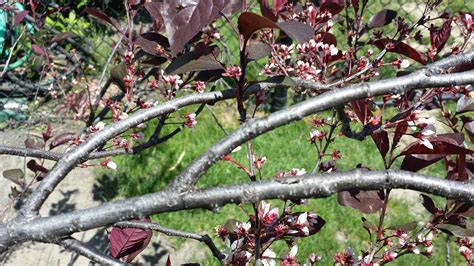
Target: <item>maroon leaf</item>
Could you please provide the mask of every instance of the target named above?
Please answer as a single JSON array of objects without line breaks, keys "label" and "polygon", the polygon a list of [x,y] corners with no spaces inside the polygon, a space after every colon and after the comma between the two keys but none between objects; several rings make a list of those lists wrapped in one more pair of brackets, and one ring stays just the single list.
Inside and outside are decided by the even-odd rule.
[{"label": "maroon leaf", "polygon": [[166,262],[166,266],[172,266],[170,258],[170,256],[169,254]]},{"label": "maroon leaf", "polygon": [[301,22],[295,21],[291,21],[287,22],[283,22],[277,23],[278,27],[282,30],[290,37],[294,40],[300,43],[302,43],[308,41],[314,37],[314,29],[310,26],[307,24]]},{"label": "maroon leaf", "polygon": [[170,63],[170,65],[166,68],[165,72],[169,75],[173,74],[174,75],[189,72],[194,72],[208,70],[213,70],[224,69],[222,65],[217,61],[212,53],[203,53],[200,51],[193,51],[181,55]]},{"label": "maroon leaf", "polygon": [[51,138],[52,136],[52,128],[51,123],[48,123],[46,131],[42,132],[42,134],[44,142],[45,142]]},{"label": "maroon leaf", "polygon": [[337,46],[337,41],[336,37],[332,34],[328,32],[324,32],[320,33],[317,33],[315,36],[315,40],[319,42],[325,43],[325,44]]},{"label": "maroon leaf", "polygon": [[75,138],[77,136],[73,133],[62,133],[54,138],[51,142],[50,145],[50,149],[52,149],[59,146],[67,143]]},{"label": "maroon leaf", "polygon": [[38,55],[43,56],[47,58],[48,58],[48,52],[44,48],[39,46],[35,44],[32,44],[31,47],[34,53]]},{"label": "maroon leaf", "polygon": [[[374,45],[378,48],[382,50],[382,49],[387,48],[387,51],[392,52],[393,52],[404,55],[424,65],[428,62],[425,56],[417,51],[409,45],[402,42],[393,41],[389,39],[385,38],[386,39],[380,39],[373,42]],[[394,47],[390,47],[389,43],[393,43]]]},{"label": "maroon leaf", "polygon": [[44,147],[44,142],[41,140],[34,138],[32,138],[28,137],[24,142],[26,148],[31,149],[43,149]]},{"label": "maroon leaf", "polygon": [[427,210],[431,213],[435,215],[439,215],[441,212],[435,205],[434,201],[428,196],[424,194],[420,194],[420,199],[421,203],[425,208]]},{"label": "maroon leaf", "polygon": [[354,9],[355,13],[358,13],[359,7],[359,1],[357,0],[350,0],[350,2]]},{"label": "maroon leaf", "polygon": [[120,23],[115,19],[110,17],[101,11],[97,9],[89,7],[85,7],[85,12],[102,20],[110,24],[114,27],[119,31],[121,31],[120,27]]},{"label": "maroon leaf", "polygon": [[389,24],[397,16],[397,12],[393,10],[385,9],[382,10],[378,12],[370,18],[367,24],[367,28],[370,29],[381,27]]},{"label": "maroon leaf", "polygon": [[321,12],[322,11],[329,11],[333,16],[337,14],[343,10],[345,6],[344,1],[345,0],[320,0],[319,3]]},{"label": "maroon leaf", "polygon": [[53,37],[53,40],[52,38],[51,43],[60,42],[69,38],[71,38],[75,37],[75,34],[71,32],[62,32]]},{"label": "maroon leaf", "polygon": [[451,26],[452,18],[446,20],[441,27],[433,27],[435,26],[430,27],[429,32],[430,30],[430,39],[432,48],[435,48],[438,53],[443,49],[451,33]]},{"label": "maroon leaf", "polygon": [[22,11],[21,11],[16,14],[15,14],[14,18],[13,27],[17,26],[17,25],[23,21],[25,17],[29,14],[29,11],[28,10],[24,10]]},{"label": "maroon leaf", "polygon": [[[114,258],[120,258],[128,256],[126,262],[130,262],[140,253],[136,251],[142,251],[146,246],[149,242],[152,236],[152,230],[145,230],[134,228],[122,228],[114,227],[109,235],[109,241],[111,253]],[[151,222],[150,218],[147,217],[140,221]],[[134,255],[133,257],[130,255]]]},{"label": "maroon leaf", "polygon": [[382,157],[385,158],[386,155],[389,150],[389,141],[388,134],[385,130],[381,130],[376,132],[371,136],[375,143]]},{"label": "maroon leaf", "polygon": [[392,149],[394,149],[398,144],[401,138],[406,132],[408,128],[408,122],[406,121],[402,121],[404,122],[399,122],[396,127],[395,130],[392,143]]},{"label": "maroon leaf", "polygon": [[462,113],[470,111],[474,111],[474,98],[467,96],[464,95],[460,97],[457,103],[456,109],[456,113]]},{"label": "maroon leaf", "polygon": [[245,39],[248,39],[257,31],[264,28],[278,28],[278,25],[272,21],[265,17],[263,17],[254,13],[248,12],[243,12],[239,17],[238,22],[238,26],[239,32],[243,35]]},{"label": "maroon leaf", "polygon": [[384,205],[384,197],[381,191],[368,191],[352,190],[345,191],[338,193],[337,199],[339,204],[343,206],[350,207],[358,210],[365,214],[369,214],[374,213],[380,210]]},{"label": "maroon leaf", "polygon": [[426,154],[442,154],[446,155],[451,154],[473,154],[474,152],[466,148],[460,146],[456,140],[451,137],[447,136],[434,136],[427,138],[433,146],[433,150],[429,148],[424,145],[417,139],[406,147],[400,155]]},{"label": "maroon leaf", "polygon": [[187,42],[193,38],[202,28],[219,17],[221,11],[226,7],[230,0],[198,0],[194,1],[174,0],[169,1],[164,1],[160,8],[160,13],[163,18],[166,30],[171,46],[171,52],[175,55],[181,51]]}]

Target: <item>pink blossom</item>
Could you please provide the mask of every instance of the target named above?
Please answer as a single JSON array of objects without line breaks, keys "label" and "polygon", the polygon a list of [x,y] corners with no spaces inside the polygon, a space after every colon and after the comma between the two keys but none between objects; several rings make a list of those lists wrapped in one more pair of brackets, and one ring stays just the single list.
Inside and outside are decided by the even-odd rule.
[{"label": "pink blossom", "polygon": [[269,226],[273,224],[278,220],[279,214],[278,208],[276,208],[270,209],[270,204],[264,201],[262,201],[260,207],[258,211],[258,216],[261,223],[265,226]]},{"label": "pink blossom", "polygon": [[241,68],[239,66],[235,65],[231,65],[231,66],[226,67],[226,72],[221,75],[233,78],[237,78],[241,76],[242,74]]},{"label": "pink blossom", "polygon": [[188,127],[188,128],[192,128],[197,124],[196,115],[195,113],[190,112],[183,116],[183,118],[186,118],[186,122],[185,120],[184,125]]}]

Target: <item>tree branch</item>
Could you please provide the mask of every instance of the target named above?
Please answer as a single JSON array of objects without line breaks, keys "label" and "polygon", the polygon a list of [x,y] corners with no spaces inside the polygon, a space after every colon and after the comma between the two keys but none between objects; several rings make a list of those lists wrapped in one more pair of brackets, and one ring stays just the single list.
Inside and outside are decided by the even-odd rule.
[{"label": "tree branch", "polygon": [[173,229],[167,228],[155,223],[151,223],[136,221],[125,221],[119,222],[114,224],[114,226],[123,228],[126,227],[130,227],[142,229],[150,229],[167,235],[168,236],[175,236],[193,239],[202,242],[206,244],[211,251],[214,257],[218,259],[222,262],[225,257],[218,249],[215,245],[210,237],[206,234],[203,235],[195,233],[190,232],[186,232]]},{"label": "tree branch", "polygon": [[120,261],[105,255],[94,249],[85,245],[84,243],[71,237],[68,238],[60,240],[57,244],[71,251],[79,254],[83,256],[88,258],[93,261],[101,264],[102,265],[127,265],[121,262]]},{"label": "tree branch", "polygon": [[184,193],[164,191],[105,204],[92,208],[48,217],[34,218],[30,220],[14,221],[7,224],[0,225],[0,251],[7,249],[11,244],[30,240],[46,242],[77,232],[114,224],[118,220],[126,220],[138,217],[159,213],[198,208],[211,209],[231,203],[237,204],[269,199],[286,199],[319,198],[327,197],[335,193],[352,189],[366,190],[391,189],[397,188],[414,190],[474,204],[474,187],[471,183],[454,181],[426,176],[412,172],[388,170],[384,171],[372,171],[354,170],[356,171],[316,175],[308,175],[299,177],[253,182],[248,184],[216,187]]}]

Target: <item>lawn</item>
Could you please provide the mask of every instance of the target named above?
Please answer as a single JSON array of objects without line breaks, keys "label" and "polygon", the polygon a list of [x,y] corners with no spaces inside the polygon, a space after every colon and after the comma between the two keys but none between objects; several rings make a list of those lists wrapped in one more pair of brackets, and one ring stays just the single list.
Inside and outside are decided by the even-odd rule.
[{"label": "lawn", "polygon": [[[114,159],[119,166],[116,172],[102,172],[98,179],[97,188],[108,188],[109,193],[103,192],[99,197],[106,201],[114,198],[134,196],[158,191],[200,154],[225,135],[212,119],[209,110],[204,109],[195,128],[185,130],[167,142],[134,156],[124,156]],[[335,196],[323,199],[310,199],[307,205],[298,206],[295,210],[315,212],[327,221],[321,232],[299,241],[299,259],[304,260],[312,251],[323,257],[322,265],[332,264],[332,256],[337,252],[351,246],[357,252],[367,248],[368,235],[362,226],[361,215],[358,211],[338,205]],[[253,143],[256,155],[263,155],[268,158],[262,173],[265,178],[270,178],[280,171],[287,171],[293,168],[304,168],[310,172],[315,162],[315,150],[308,140],[311,125],[309,119],[305,120],[277,129],[255,139]],[[228,205],[215,212],[200,210],[184,211],[152,216],[153,220],[171,228],[209,234],[222,249],[222,242],[214,235],[214,227],[225,224],[228,219],[246,221],[245,215],[237,205]],[[341,151],[342,157],[337,163],[338,171],[351,170],[359,163],[372,169],[383,169],[383,163],[372,140],[358,141],[339,136],[331,147]],[[385,225],[398,225],[413,221],[426,221],[429,216],[420,203],[416,193],[401,192],[391,200]],[[233,165],[225,161],[220,161],[199,180],[198,187],[206,187],[249,182],[248,177]],[[405,256],[396,261],[395,265],[445,264],[445,235],[441,235],[435,241],[435,257],[430,261],[422,255],[411,255]],[[212,107],[215,112],[220,114],[221,122],[227,130],[231,131],[237,127],[235,108],[228,103],[220,103]],[[422,172],[430,175],[441,176],[445,173],[441,164],[435,164]],[[245,146],[241,150],[231,155],[238,161],[247,164]],[[219,265],[206,248],[202,250],[209,256],[201,263],[205,265]],[[286,244],[282,242],[274,246],[278,254],[288,251]],[[373,223],[377,225],[378,214],[363,216]],[[170,238],[177,247],[183,243],[184,239]],[[460,256],[452,255],[454,266],[460,261]],[[172,131],[176,125],[167,125],[164,131]],[[272,205],[282,206],[282,201],[272,201]],[[184,109],[178,112],[181,116],[192,109]],[[147,135],[151,134],[154,125],[149,125]],[[457,250],[452,244],[452,253],[457,254]]]}]

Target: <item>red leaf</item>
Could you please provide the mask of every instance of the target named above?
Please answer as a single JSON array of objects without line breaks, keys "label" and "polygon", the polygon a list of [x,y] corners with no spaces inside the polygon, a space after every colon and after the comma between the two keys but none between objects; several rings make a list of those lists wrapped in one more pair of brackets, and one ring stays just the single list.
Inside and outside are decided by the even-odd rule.
[{"label": "red leaf", "polygon": [[172,264],[171,263],[170,256],[169,254],[166,262],[166,266],[171,266]]},{"label": "red leaf", "polygon": [[398,123],[395,129],[394,136],[393,135],[392,149],[394,149],[397,145],[399,142],[401,138],[406,132],[408,128],[408,123],[407,121],[403,121]]},{"label": "red leaf", "polygon": [[433,27],[435,26],[430,27],[429,32],[430,30],[430,39],[432,48],[435,48],[438,53],[443,49],[451,33],[451,26],[452,18],[446,20],[441,27]]},{"label": "red leaf", "polygon": [[333,44],[331,45],[337,46],[337,41],[336,37],[332,34],[328,32],[320,32],[315,35],[315,39],[317,42],[321,42],[329,45]]},{"label": "red leaf", "polygon": [[31,47],[34,53],[38,55],[43,56],[47,58],[48,58],[48,52],[43,48],[35,44],[32,44]]},{"label": "red leaf", "polygon": [[37,175],[37,180],[40,181],[46,176],[49,171],[49,170],[44,167],[36,162],[36,160],[32,159],[27,163],[27,168],[33,172]]},{"label": "red leaf", "polygon": [[186,43],[192,39],[202,28],[219,17],[220,13],[228,4],[230,0],[198,0],[194,1],[174,0],[164,1],[160,8],[160,13],[163,18],[168,36],[171,46],[171,52],[175,55],[183,49]]},{"label": "red leaf", "polygon": [[249,39],[252,35],[252,34],[261,29],[266,28],[278,28],[278,25],[269,19],[265,17],[263,17],[254,13],[248,12],[243,12],[239,17],[238,22],[238,26],[239,32],[243,35],[245,39]]},{"label": "red leaf", "polygon": [[[127,256],[129,256],[125,262],[130,262],[138,255],[137,251],[142,251],[146,246],[149,242],[152,236],[152,230],[145,230],[134,228],[122,228],[114,227],[109,235],[109,241],[111,253],[114,258],[121,258]],[[151,222],[150,218],[148,217],[140,221]]]},{"label": "red leaf", "polygon": [[359,1],[357,0],[350,0],[352,6],[353,6],[355,13],[358,13],[359,7]]},{"label": "red leaf", "polygon": [[50,149],[52,149],[56,147],[64,144],[67,143],[75,138],[77,136],[73,133],[64,133],[57,136],[51,141],[50,145]]},{"label": "red leaf", "polygon": [[424,65],[428,62],[424,55],[420,53],[410,46],[409,45],[402,42],[393,41],[387,38],[384,39],[380,39],[373,42],[374,45],[378,48],[382,50],[386,48],[387,44],[392,43],[396,46],[395,47],[388,49],[386,51],[393,52],[404,55]]},{"label": "red leaf", "polygon": [[384,197],[381,191],[368,191],[352,190],[345,191],[338,193],[337,199],[339,204],[343,206],[350,207],[358,210],[364,213],[369,214],[374,213],[380,210],[384,205]]},{"label": "red leaf", "polygon": [[119,31],[121,30],[120,27],[120,23],[115,19],[110,17],[101,11],[97,9],[89,7],[85,7],[85,12],[102,20],[110,24],[114,27]]},{"label": "red leaf", "polygon": [[28,10],[24,10],[22,11],[18,12],[20,13],[15,14],[14,18],[13,27],[17,26],[17,25],[23,21],[25,17],[29,14],[29,11]]},{"label": "red leaf", "polygon": [[263,16],[273,21],[273,22],[277,22],[278,18],[275,14],[273,8],[271,8],[269,3],[268,0],[258,0],[258,1],[260,5],[260,10]]},{"label": "red leaf", "polygon": [[46,131],[42,132],[43,139],[44,141],[45,142],[52,137],[52,130],[51,123],[48,123]]},{"label": "red leaf", "polygon": [[216,60],[214,55],[209,51],[205,53],[198,51],[194,51],[186,53],[181,55],[170,63],[168,67],[166,68],[165,72],[170,75],[172,74],[174,75],[189,72],[195,71],[214,70],[224,69],[221,63]]},{"label": "red leaf", "polygon": [[422,144],[418,139],[413,142],[405,148],[403,152],[399,155],[427,154],[441,154],[445,155],[454,154],[473,154],[474,152],[466,148],[459,146],[456,140],[450,137],[446,136],[434,136],[427,139],[431,142],[432,146],[433,144],[433,149],[431,149]]}]

